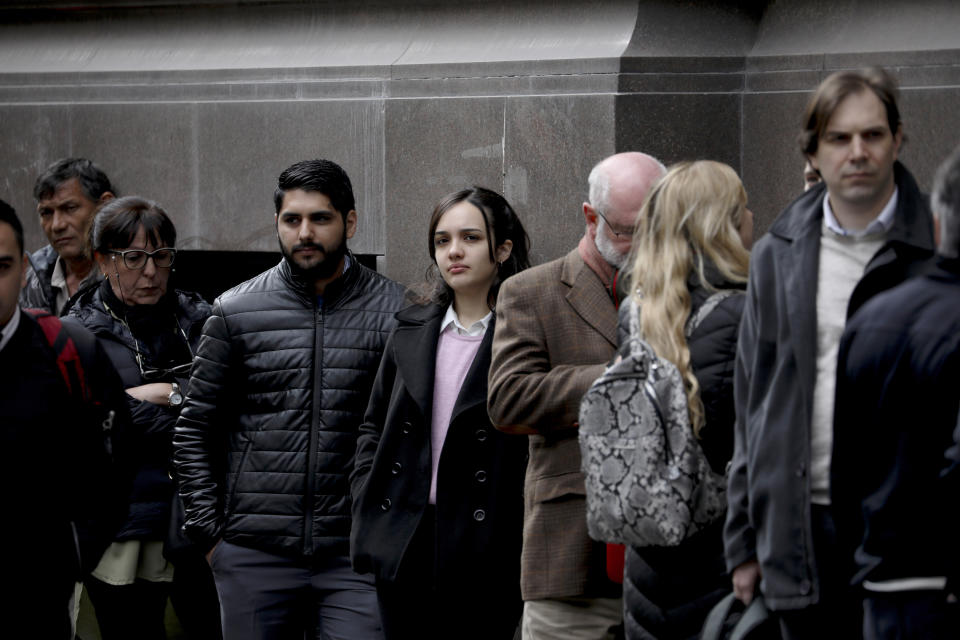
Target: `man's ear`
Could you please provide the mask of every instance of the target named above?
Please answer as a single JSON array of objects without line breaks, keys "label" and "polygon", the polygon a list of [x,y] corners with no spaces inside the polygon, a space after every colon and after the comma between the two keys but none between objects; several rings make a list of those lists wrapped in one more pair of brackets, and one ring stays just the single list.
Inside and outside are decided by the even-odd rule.
[{"label": "man's ear", "polygon": [[595,208],[588,202],[584,202],[582,206],[583,212],[586,222],[588,226],[596,226],[598,217]]},{"label": "man's ear", "polygon": [[934,231],[934,242],[935,248],[939,248],[940,244],[941,229],[939,216],[935,214],[933,215]]},{"label": "man's ear", "polygon": [[819,174],[819,168],[813,154],[805,154],[805,158],[812,168]]},{"label": "man's ear", "polygon": [[351,210],[346,214],[345,225],[345,234],[348,239],[353,237],[356,231],[357,226],[358,214],[356,210]]},{"label": "man's ear", "polygon": [[21,268],[20,285],[21,289],[25,288],[27,281],[27,275],[28,267],[31,263],[29,261],[28,256],[25,251],[22,256]]},{"label": "man's ear", "polygon": [[895,162],[898,158],[903,138],[903,134],[902,125],[898,125],[897,130],[893,136],[894,148],[894,158]]},{"label": "man's ear", "polygon": [[116,197],[111,191],[105,191],[100,197],[98,201],[98,205],[102,205]]}]

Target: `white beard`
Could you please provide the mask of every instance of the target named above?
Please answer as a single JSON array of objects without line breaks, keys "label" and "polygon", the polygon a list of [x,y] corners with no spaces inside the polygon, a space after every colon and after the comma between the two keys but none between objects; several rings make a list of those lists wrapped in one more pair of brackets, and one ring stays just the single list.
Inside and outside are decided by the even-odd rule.
[{"label": "white beard", "polygon": [[608,264],[618,270],[622,269],[626,262],[628,254],[621,254],[616,251],[606,233],[606,225],[604,220],[600,218],[597,226],[595,244],[600,254]]}]

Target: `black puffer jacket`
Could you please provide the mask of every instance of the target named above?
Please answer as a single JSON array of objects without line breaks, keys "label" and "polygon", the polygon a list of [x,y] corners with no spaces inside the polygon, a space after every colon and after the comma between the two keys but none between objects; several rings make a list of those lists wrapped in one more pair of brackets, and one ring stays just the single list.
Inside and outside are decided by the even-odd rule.
[{"label": "black puffer jacket", "polygon": [[[155,305],[124,306],[114,295],[107,281],[101,281],[100,286],[86,290],[69,310],[69,316],[75,318],[99,339],[118,374],[125,389],[153,382],[173,382],[175,378],[169,377],[153,380],[143,380],[136,359],[137,349],[142,355],[146,366],[153,368],[169,368],[191,362],[191,350],[196,348],[204,321],[210,316],[211,306],[197,294],[179,291],[169,293]],[[135,440],[131,453],[132,459],[124,462],[135,470],[135,477],[126,521],[116,536],[116,540],[135,539],[162,540],[167,536],[173,485],[170,475],[171,440],[177,415],[176,410],[127,396]],[[185,373],[175,379],[186,389],[187,381]],[[187,336],[190,346],[184,342],[183,336]]]},{"label": "black puffer jacket", "polygon": [[[627,548],[623,591],[625,632],[628,640],[696,638],[711,607],[730,591],[729,578],[725,568],[721,520],[676,547]],[[723,472],[732,455],[734,431],[733,377],[737,338],[745,295],[732,295],[724,300],[704,319],[688,340],[693,370],[698,381],[706,419],[699,441],[714,471]],[[702,287],[691,289],[693,311],[697,309],[711,293]],[[717,283],[719,287],[728,288],[736,285]],[[621,314],[621,337],[625,315]]]},{"label": "black puffer jacket", "polygon": [[393,315],[403,304],[403,287],[354,261],[342,277],[327,286],[320,306],[309,286],[293,277],[286,261],[218,297],[202,335],[189,393],[176,428],[174,456],[186,512],[185,532],[207,549],[219,539],[288,556],[312,556],[331,551],[347,554],[351,522],[349,475],[352,469],[358,430],[387,337],[397,323]]}]

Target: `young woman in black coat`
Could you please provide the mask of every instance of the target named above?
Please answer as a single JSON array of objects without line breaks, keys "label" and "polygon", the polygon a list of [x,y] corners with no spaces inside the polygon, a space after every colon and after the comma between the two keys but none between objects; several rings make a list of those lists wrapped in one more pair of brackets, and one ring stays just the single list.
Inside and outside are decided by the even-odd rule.
[{"label": "young woman in black coat", "polygon": [[427,239],[432,263],[420,302],[397,313],[398,325],[387,344],[359,436],[355,467],[351,478],[354,502],[351,552],[355,570],[374,573],[386,639],[459,637],[512,639],[522,611],[519,582],[523,503],[522,499],[527,439],[498,432],[486,416],[487,379],[494,326],[493,310],[500,281],[528,266],[528,238],[514,211],[500,194],[475,186],[446,196],[433,210]]},{"label": "young woman in black coat", "polygon": [[[744,289],[748,274],[749,248],[752,243],[752,214],[746,207],[746,194],[736,173],[727,165],[711,161],[675,164],[650,192],[639,214],[630,282],[636,285],[630,304],[640,304],[639,325],[629,328],[679,369],[685,383],[691,425],[713,470],[723,474],[732,455],[734,434],[733,375],[737,336],[745,296],[736,294],[723,298],[688,337],[685,332],[688,320],[715,291]],[[627,640],[676,640],[697,637],[709,609],[731,590],[724,562],[721,519],[675,547],[627,548],[624,584],[624,621]],[[621,314],[621,325],[630,314]]]}]

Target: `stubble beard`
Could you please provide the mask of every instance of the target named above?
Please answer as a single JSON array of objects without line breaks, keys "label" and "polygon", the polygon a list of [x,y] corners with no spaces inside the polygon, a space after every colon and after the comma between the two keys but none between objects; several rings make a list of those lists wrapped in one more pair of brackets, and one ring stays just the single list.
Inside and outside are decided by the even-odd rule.
[{"label": "stubble beard", "polygon": [[[312,243],[308,245],[299,244],[295,245],[288,250],[283,244],[278,237],[281,253],[288,264],[294,276],[307,282],[314,282],[331,278],[336,271],[346,253],[346,229],[338,245],[329,249],[318,243]],[[294,251],[306,247],[316,248],[322,255],[321,259],[313,265],[306,267],[299,264],[293,253]]]}]

